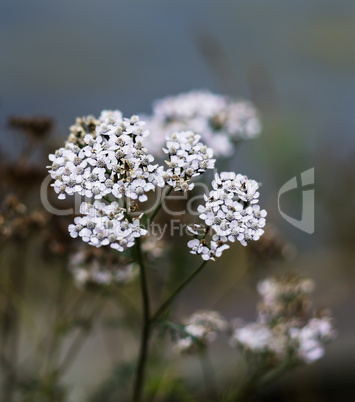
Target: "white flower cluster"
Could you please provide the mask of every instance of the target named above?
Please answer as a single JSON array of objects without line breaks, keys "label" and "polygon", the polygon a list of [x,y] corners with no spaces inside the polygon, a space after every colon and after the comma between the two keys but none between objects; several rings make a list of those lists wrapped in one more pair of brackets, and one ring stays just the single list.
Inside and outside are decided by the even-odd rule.
[{"label": "white flower cluster", "polygon": [[259,204],[257,206],[259,194],[258,190],[259,186],[257,182],[249,179],[245,176],[231,172],[222,172],[220,175],[216,174],[212,184],[213,190],[211,190],[208,196],[204,196],[205,200],[205,204],[198,207],[199,217],[204,220],[206,227],[205,232],[213,230],[212,240],[209,246],[204,236],[201,240],[195,226],[189,229],[191,233],[195,235],[196,239],[188,241],[188,247],[191,248],[191,253],[200,255],[205,260],[214,259],[222,254],[223,250],[229,248],[227,241],[234,242],[237,240],[244,246],[251,240],[257,241],[264,232],[266,211],[260,209]]},{"label": "white flower cluster", "polygon": [[147,139],[147,147],[153,154],[157,154],[160,150],[164,143],[165,135],[170,134],[175,131],[188,130],[192,130],[201,135],[204,142],[214,150],[216,156],[225,157],[232,155],[234,151],[234,144],[239,141],[255,138],[260,134],[261,128],[260,120],[258,114],[253,106],[250,102],[239,100],[234,100],[224,96],[212,94],[211,92],[204,90],[200,90],[169,97],[156,101],[153,107],[153,116],[147,120],[148,127],[155,132],[155,136]]},{"label": "white flower cluster", "polygon": [[84,247],[71,256],[69,264],[69,269],[73,276],[76,284],[80,289],[90,284],[106,286],[113,284],[126,284],[132,282],[136,277],[139,272],[134,263],[127,263],[118,259],[118,254],[108,253],[106,249],[104,253],[100,253],[98,249]]},{"label": "white flower cluster", "polygon": [[174,132],[171,136],[167,137],[166,148],[163,148],[164,152],[168,155],[170,161],[166,161],[168,168],[164,175],[165,181],[176,190],[186,191],[192,189],[194,185],[190,180],[204,172],[208,169],[213,169],[215,164],[215,159],[212,159],[213,155],[212,149],[201,143],[200,140],[201,136],[191,131]]},{"label": "white flower cluster", "polygon": [[324,356],[324,344],[335,338],[336,334],[329,314],[307,320],[307,316],[310,304],[308,295],[313,290],[313,281],[293,276],[284,278],[268,278],[258,284],[258,290],[262,297],[262,302],[259,307],[258,321],[244,325],[237,325],[233,332],[231,339],[231,345],[250,351],[255,354],[270,354],[286,361],[290,359],[310,363]]},{"label": "white flower cluster", "polygon": [[73,142],[67,142],[65,146],[49,156],[52,163],[49,172],[55,181],[53,185],[59,199],[63,199],[67,196],[76,193],[86,197],[100,199],[110,194],[117,198],[121,198],[124,194],[129,198],[143,202],[147,200],[146,192],[154,190],[156,186],[164,187],[163,168],[152,164],[154,157],[147,153],[147,149],[142,144],[143,137],[147,136],[149,132],[143,130],[144,122],[139,121],[138,116],[133,116],[129,119],[123,119],[120,111],[104,111],[99,118],[100,124],[96,125],[94,132],[90,131],[83,138],[83,145],[81,146]]},{"label": "white flower cluster", "polygon": [[282,332],[274,331],[267,325],[261,322],[254,322],[235,329],[231,338],[230,343],[233,346],[241,346],[245,349],[255,352],[263,353],[264,352],[268,352],[282,357],[286,352],[287,342],[287,337]]},{"label": "white flower cluster", "polygon": [[307,363],[311,363],[323,357],[324,355],[324,345],[336,337],[336,332],[329,317],[322,317],[320,318],[312,318],[303,328],[290,328],[289,333],[290,337],[297,351],[297,358]]},{"label": "white flower cluster", "polygon": [[311,306],[309,295],[314,289],[315,284],[310,278],[302,278],[292,275],[287,276],[277,277],[271,277],[259,282],[257,287],[259,293],[262,297],[262,301],[259,306],[259,319],[266,323],[286,316],[286,314],[290,320],[293,316],[298,316],[300,312],[304,312],[309,310]]},{"label": "white flower cluster", "polygon": [[148,259],[150,259],[154,260],[154,259],[162,257],[167,248],[166,247],[165,241],[155,236],[150,236],[144,238],[141,244],[142,250],[144,252]]},{"label": "white flower cluster", "polygon": [[[130,210],[121,209],[115,200],[122,198],[145,202],[148,198],[146,193],[158,187],[163,187],[167,184],[178,190],[185,191],[193,189],[192,178],[214,167],[213,151],[200,142],[200,136],[190,131],[177,132],[168,137],[164,151],[168,154],[168,169],[153,163],[154,157],[148,153],[142,141],[150,133],[143,129],[144,123],[135,115],[129,119],[123,118],[121,111],[103,111],[98,119],[88,116],[77,120],[75,125],[70,128],[71,132],[65,146],[48,156],[52,163],[48,170],[55,181],[53,187],[59,199],[64,199],[69,195],[78,194],[96,201],[91,205],[83,202],[80,212],[86,216],[75,218],[75,225],[70,225],[69,230],[72,237],[80,236],[83,241],[95,246],[109,245],[121,251],[126,247],[131,247],[134,243],[134,238],[147,233],[140,226],[139,219],[129,221],[128,217]],[[103,199],[112,204],[108,205],[98,202]]]},{"label": "white flower cluster", "polygon": [[81,147],[85,146],[84,137],[89,133],[96,137],[96,127],[102,122],[103,122],[108,113],[115,113],[117,117],[118,110],[115,112],[103,111],[98,119],[91,115],[80,118],[76,118],[76,121],[74,125],[70,126],[70,133],[66,142],[67,143],[72,143]]},{"label": "white flower cluster", "polygon": [[112,248],[122,251],[126,248],[132,247],[135,243],[135,238],[146,235],[148,231],[141,227],[140,219],[133,219],[130,222],[124,215],[125,209],[120,207],[116,201],[109,204],[105,204],[96,200],[93,204],[83,202],[80,207],[80,213],[84,215],[83,217],[76,217],[73,224],[69,225],[69,229],[70,235],[74,238],[79,237],[90,245],[98,247],[108,245]]},{"label": "white flower cluster", "polygon": [[203,310],[195,313],[186,320],[184,328],[183,336],[175,343],[174,348],[175,353],[189,353],[197,351],[202,347],[206,346],[210,343],[215,341],[219,332],[227,331],[228,325],[227,321],[216,311]]}]

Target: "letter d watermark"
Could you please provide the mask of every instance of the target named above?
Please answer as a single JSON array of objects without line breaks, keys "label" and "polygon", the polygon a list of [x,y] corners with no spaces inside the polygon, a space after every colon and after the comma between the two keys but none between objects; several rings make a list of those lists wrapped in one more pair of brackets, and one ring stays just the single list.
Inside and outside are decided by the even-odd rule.
[{"label": "letter d watermark", "polygon": [[[313,234],[315,229],[315,198],[314,189],[308,189],[302,191],[302,216],[301,220],[298,220],[289,216],[281,210],[280,205],[280,198],[282,194],[298,188],[296,177],[293,177],[280,188],[278,195],[278,209],[282,217],[292,225],[309,234]],[[314,168],[312,168],[302,173],[301,174],[301,183],[302,187],[312,185],[314,185]]]}]

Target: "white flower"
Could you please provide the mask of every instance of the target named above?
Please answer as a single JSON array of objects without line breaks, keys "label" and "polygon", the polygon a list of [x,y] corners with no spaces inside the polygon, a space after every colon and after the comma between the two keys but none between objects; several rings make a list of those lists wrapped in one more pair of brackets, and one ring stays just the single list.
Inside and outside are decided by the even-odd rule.
[{"label": "white flower", "polygon": [[173,348],[173,352],[176,354],[182,354],[190,352],[194,349],[194,343],[192,338],[190,337],[186,337],[179,339],[175,344]]},{"label": "white flower", "polygon": [[126,263],[126,261],[120,259],[115,252],[107,250],[104,252],[100,252],[100,249],[81,247],[77,252],[70,256],[69,261],[69,269],[73,276],[76,284],[80,288],[92,283],[103,286],[114,284],[122,285],[132,282],[136,277],[139,271],[136,267],[134,263]]},{"label": "white flower", "polygon": [[[158,186],[163,187],[165,184],[163,167],[152,165],[154,157],[148,153],[143,144],[143,138],[149,134],[147,130],[143,131],[144,122],[140,121],[138,117],[133,115],[131,119],[123,119],[120,111],[104,111],[94,125],[86,125],[80,120],[80,142],[67,142],[65,146],[48,157],[53,165],[49,167],[49,171],[54,181],[53,187],[59,198],[63,199],[68,195],[78,194],[89,198],[100,199],[111,194],[117,198],[121,198],[126,192],[134,199],[138,199],[142,202],[149,198],[143,193],[153,190]],[[140,180],[138,185],[136,179]]]},{"label": "white flower", "polygon": [[193,184],[189,182],[192,178],[197,176],[209,169],[214,169],[215,159],[212,159],[213,153],[212,149],[208,148],[199,141],[201,137],[193,132],[191,131],[174,132],[171,136],[167,137],[166,148],[163,149],[170,159],[166,161],[168,168],[164,175],[166,182],[176,190],[187,191],[193,189]]},{"label": "white flower", "polygon": [[257,241],[264,232],[265,218],[267,214],[265,210],[261,210],[259,205],[257,205],[259,193],[257,191],[259,186],[254,180],[250,180],[245,176],[237,175],[233,172],[223,172],[220,174],[216,174],[212,184],[212,189],[208,196],[204,195],[205,205],[198,206],[199,217],[204,221],[207,227],[212,229],[214,233],[209,246],[205,238],[201,248],[195,240],[188,243],[189,247],[192,248],[191,253],[200,255],[205,260],[214,259],[220,256],[225,249],[230,247],[224,243],[228,241],[234,242],[237,239],[242,245],[246,246],[248,241]]},{"label": "white flower", "polygon": [[224,317],[216,311],[208,310],[201,310],[196,312],[190,316],[187,322],[191,324],[204,326],[214,331],[221,332],[227,330],[228,324]]},{"label": "white flower", "polygon": [[252,180],[246,180],[242,179],[240,185],[238,184],[236,191],[239,197],[242,201],[250,202],[251,204],[256,203],[258,202],[259,192],[257,191],[259,187],[258,183],[256,181]]},{"label": "white flower", "polygon": [[323,357],[324,353],[324,344],[328,342],[336,337],[336,333],[330,320],[327,316],[322,318],[312,318],[303,328],[291,328],[289,332],[291,339],[294,341],[298,358],[308,363],[311,363]]},{"label": "white flower", "polygon": [[215,257],[219,257],[221,256],[223,251],[229,248],[230,248],[230,246],[226,244],[222,244],[224,243],[220,241],[211,241],[209,256],[210,256],[210,259],[214,259]]},{"label": "white flower", "polygon": [[292,275],[284,277],[274,277],[268,278],[258,283],[257,289],[262,298],[262,307],[260,310],[261,319],[265,322],[271,322],[290,312],[299,311],[301,307],[305,313],[310,306],[308,298],[314,287],[314,283],[310,279]]},{"label": "white flower", "polygon": [[121,120],[122,118],[122,113],[118,110],[103,110],[100,115],[99,120],[103,122],[107,121],[109,119],[113,119],[114,121]]},{"label": "white flower", "polygon": [[231,345],[250,350],[254,353],[272,353],[279,358],[286,361],[288,358],[292,362],[295,358],[306,363],[311,363],[320,358],[324,355],[324,345],[337,336],[330,317],[324,315],[319,318],[312,318],[307,321],[307,307],[310,303],[308,295],[314,287],[312,281],[292,275],[291,276],[267,278],[258,284],[258,290],[262,297],[262,303],[258,305],[259,314],[256,322],[245,325],[240,322],[235,328],[231,340]]},{"label": "white flower", "polygon": [[287,343],[287,338],[285,335],[276,333],[266,325],[262,323],[251,323],[235,330],[231,338],[231,345],[238,345],[249,350],[257,353],[268,352],[278,355],[282,355],[286,353]]},{"label": "white flower", "polygon": [[218,333],[226,331],[228,327],[227,321],[216,311],[202,310],[193,314],[187,319],[185,321],[184,332],[184,336],[179,339],[174,346],[174,351],[177,353],[191,353],[197,351],[202,346],[206,346],[217,339]]},{"label": "white flower", "polygon": [[155,187],[152,183],[148,182],[148,183],[143,179],[134,179],[127,188],[126,193],[127,196],[132,199],[137,199],[142,202],[146,201],[148,198],[145,193],[149,191],[154,189]]},{"label": "white flower", "polygon": [[71,237],[75,238],[79,236],[79,233],[80,231],[81,233],[85,226],[81,223],[84,223],[83,219],[79,217],[77,217],[74,219],[74,223],[76,224],[70,224],[68,228],[70,233]]},{"label": "white flower", "polygon": [[107,204],[95,201],[93,205],[85,202],[80,205],[80,212],[85,216],[74,218],[75,225],[69,225],[69,230],[72,237],[80,236],[84,242],[97,247],[108,245],[112,248],[122,251],[126,248],[131,247],[135,244],[135,238],[146,235],[148,231],[141,227],[140,218],[130,221],[124,216],[125,210],[119,206],[117,202],[112,202],[111,204]]},{"label": "white flower", "polygon": [[202,257],[205,255],[209,255],[209,250],[205,245],[204,243],[197,239],[193,239],[195,240],[190,240],[187,245],[191,250],[190,252],[193,254],[202,255]]},{"label": "white flower", "polygon": [[213,94],[207,91],[193,91],[188,93],[166,98],[154,103],[153,110],[153,116],[146,118],[148,128],[156,135],[148,137],[146,143],[149,150],[154,154],[158,155],[164,143],[165,135],[176,131],[191,130],[201,135],[202,141],[214,150],[215,155],[225,157],[231,156],[234,151],[234,143],[244,140],[251,139],[257,137],[261,130],[261,125],[257,112],[250,102],[236,100],[232,100],[226,97]]}]

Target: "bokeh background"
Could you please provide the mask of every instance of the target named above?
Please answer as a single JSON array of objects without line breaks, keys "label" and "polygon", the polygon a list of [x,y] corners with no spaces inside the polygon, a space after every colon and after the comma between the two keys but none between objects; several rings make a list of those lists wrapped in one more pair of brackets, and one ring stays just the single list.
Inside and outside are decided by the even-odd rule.
[{"label": "bokeh background", "polygon": [[[260,139],[243,144],[229,163],[231,169],[245,174],[263,183],[261,201],[269,213],[269,219],[298,251],[292,262],[281,263],[265,271],[246,273],[236,261],[243,258],[243,250],[231,251],[218,265],[218,269],[205,272],[199,283],[186,291],[187,305],[181,307],[181,314],[189,314],[196,308],[217,308],[229,317],[241,316],[248,320],[255,319],[255,280],[276,271],[295,271],[310,275],[317,283],[316,304],[332,309],[339,332],[338,340],[329,346],[325,358],[316,364],[293,373],[266,390],[259,398],[274,400],[307,401],[354,400],[355,344],[354,197],[355,159],[355,3],[351,1],[316,0],[312,1],[218,1],[202,0],[188,1],[136,0],[63,0],[59,2],[14,0],[0,3],[0,114],[2,155],[14,160],[22,146],[21,138],[13,134],[7,124],[8,117],[15,115],[38,115],[51,117],[57,122],[50,142],[60,144],[77,116],[91,114],[98,115],[102,109],[121,109],[125,115],[150,113],[152,100],[203,87],[214,92],[251,99],[261,112],[264,128]],[[100,331],[94,333],[82,349],[80,357],[67,374],[66,380],[71,388],[73,401],[83,401],[111,370],[113,362],[135,348],[115,336]],[[277,192],[286,181],[311,167],[315,167],[315,233],[310,235],[299,230],[282,219],[277,207]],[[296,218],[301,217],[301,190],[284,196],[281,205],[285,212]],[[196,363],[189,359],[177,362],[187,377],[198,377]],[[232,358],[228,352],[216,348],[215,358],[230,364]],[[32,290],[36,288],[36,266],[31,267]],[[43,275],[38,281],[38,293],[47,289]],[[33,155],[32,162],[40,166],[48,162]]]}]

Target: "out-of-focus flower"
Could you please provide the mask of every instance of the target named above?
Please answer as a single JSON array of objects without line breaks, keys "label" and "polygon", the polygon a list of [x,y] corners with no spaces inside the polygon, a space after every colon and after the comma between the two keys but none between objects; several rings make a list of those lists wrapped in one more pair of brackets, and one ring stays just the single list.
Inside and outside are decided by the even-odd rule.
[{"label": "out-of-focus flower", "polygon": [[265,279],[258,284],[258,290],[263,299],[258,308],[259,312],[257,321],[244,325],[240,323],[235,328],[232,334],[230,342],[232,346],[237,346],[254,354],[260,354],[267,353],[284,362],[293,361],[311,363],[324,355],[324,345],[336,337],[336,333],[329,313],[309,319],[308,315],[310,303],[309,296],[314,287],[314,283],[309,279],[291,275],[284,277],[274,277]]},{"label": "out-of-focus flower", "polygon": [[158,156],[161,152],[161,148],[165,141],[165,136],[177,131],[186,130],[191,130],[201,135],[203,142],[214,150],[215,155],[221,157],[226,157],[232,155],[234,151],[234,144],[239,142],[257,137],[260,133],[261,129],[261,125],[259,117],[253,105],[249,101],[231,99],[227,97],[213,94],[206,90],[199,90],[165,98],[155,102],[153,108],[153,116],[146,118],[148,128],[155,134],[146,139],[146,144],[150,152]]},{"label": "out-of-focus flower", "polygon": [[81,288],[92,284],[106,286],[114,284],[120,285],[130,283],[135,279],[139,272],[134,263],[129,263],[123,259],[122,255],[108,250],[104,252],[100,249],[83,246],[76,253],[71,255],[69,259],[69,269],[73,276],[76,284]]},{"label": "out-of-focus flower", "polygon": [[144,237],[142,243],[141,242],[143,252],[146,253],[147,257],[152,259],[161,257],[163,254],[166,246],[164,241],[160,239],[159,241],[155,236],[150,236],[148,237]]},{"label": "out-of-focus flower", "polygon": [[260,318],[263,322],[271,322],[281,318],[294,319],[298,319],[304,317],[308,312],[311,306],[309,295],[314,289],[315,284],[310,278],[304,278],[294,275],[286,275],[288,276],[271,277],[259,282],[257,288],[262,300],[258,307]]},{"label": "out-of-focus flower", "polygon": [[282,333],[274,331],[267,325],[260,322],[253,322],[239,328],[235,329],[230,340],[230,344],[233,346],[239,345],[250,351],[258,353],[270,353],[282,356],[286,353],[288,337]]},{"label": "out-of-focus flower", "polygon": [[297,358],[307,363],[311,363],[323,357],[324,353],[324,345],[336,337],[336,332],[332,324],[330,317],[325,316],[325,317],[311,319],[303,328],[291,328],[289,332],[291,340],[296,350]]},{"label": "out-of-focus flower", "polygon": [[8,239],[25,239],[30,234],[41,230],[46,224],[45,212],[37,210],[29,212],[27,207],[13,194],[11,194],[6,197],[1,206],[0,213],[0,241],[4,241]]},{"label": "out-of-focus flower", "polygon": [[263,266],[267,266],[271,263],[278,260],[285,260],[290,259],[296,254],[296,250],[294,246],[283,239],[275,228],[269,224],[264,227],[264,233],[262,237],[256,242],[250,242],[249,244],[250,256],[256,264],[259,264]]},{"label": "out-of-focus flower", "polygon": [[40,117],[32,116],[28,117],[20,116],[14,116],[9,119],[9,123],[10,127],[14,128],[14,129],[23,131],[25,134],[34,139],[42,139],[47,136],[54,127],[54,123],[52,119],[47,117]]},{"label": "out-of-focus flower", "polygon": [[228,323],[217,311],[201,310],[190,316],[184,323],[183,336],[174,344],[174,351],[177,353],[190,353],[195,352],[206,346],[210,343],[215,341],[219,332],[227,331]]}]

